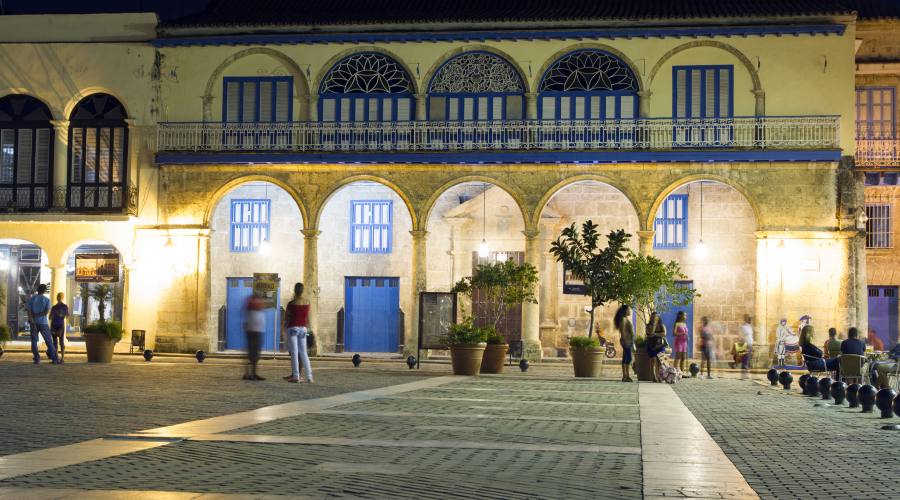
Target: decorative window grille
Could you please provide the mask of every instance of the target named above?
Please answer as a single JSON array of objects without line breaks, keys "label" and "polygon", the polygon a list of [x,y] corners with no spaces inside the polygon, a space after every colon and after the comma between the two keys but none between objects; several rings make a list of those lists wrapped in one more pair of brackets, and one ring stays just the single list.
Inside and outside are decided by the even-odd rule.
[{"label": "decorative window grille", "polygon": [[546,72],[540,84],[540,118],[547,120],[607,120],[623,118],[628,119],[636,117],[638,102],[637,96],[638,86],[632,71],[624,62],[605,52],[597,50],[581,50],[567,55],[555,62]]},{"label": "decorative window grille", "polygon": [[53,200],[51,195],[52,155],[54,138],[49,108],[39,100],[26,95],[9,95],[0,100],[0,208],[44,210],[52,207]]},{"label": "decorative window grille", "polygon": [[392,253],[392,200],[380,200],[378,201],[351,201],[350,212],[351,219],[350,236],[350,253]]},{"label": "decorative window grille", "polygon": [[856,133],[858,139],[895,139],[895,124],[896,110],[895,89],[891,87],[862,87],[856,89]]},{"label": "decorative window grille", "polygon": [[223,122],[243,123],[268,122],[292,122],[292,99],[293,77],[225,77],[223,81]]},{"label": "decorative window grille", "polygon": [[122,208],[127,201],[125,197],[125,187],[127,182],[128,132],[126,121],[127,115],[121,103],[109,94],[94,94],[82,100],[75,108],[70,118],[69,141],[70,146],[68,190],[68,206],[73,209],[92,210],[100,210],[114,208]]},{"label": "decorative window grille", "polygon": [[323,80],[320,91],[320,121],[333,122],[375,122],[408,121],[413,119],[413,86],[410,76],[400,64],[388,56],[377,53],[360,53],[347,57],[336,64],[328,73]]},{"label": "decorative window grille", "polygon": [[271,204],[269,199],[237,199],[231,201],[231,218],[230,231],[231,251],[235,253],[244,253],[253,252],[258,249],[261,242],[270,240],[270,214]]},{"label": "decorative window grille", "polygon": [[518,72],[510,63],[499,56],[485,52],[468,52],[457,56],[444,63],[438,70],[432,79],[429,88],[428,117],[433,121],[512,120],[520,120],[524,118],[524,86]]},{"label": "decorative window grille", "polygon": [[667,197],[657,213],[654,225],[655,234],[654,239],[654,249],[678,249],[687,247],[688,221],[688,194],[674,194]]},{"label": "decorative window grille", "polygon": [[892,208],[890,204],[867,204],[865,208],[867,217],[866,228],[866,248],[892,248]]}]

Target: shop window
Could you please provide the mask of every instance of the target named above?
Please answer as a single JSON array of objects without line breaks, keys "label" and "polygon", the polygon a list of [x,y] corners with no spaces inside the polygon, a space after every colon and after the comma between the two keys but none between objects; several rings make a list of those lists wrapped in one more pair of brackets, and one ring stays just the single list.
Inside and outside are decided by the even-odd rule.
[{"label": "shop window", "polygon": [[231,251],[237,253],[256,252],[262,241],[269,241],[270,235],[270,199],[239,199],[231,201],[231,214],[230,233]]},{"label": "shop window", "polygon": [[379,200],[377,201],[351,201],[350,211],[351,215],[350,240],[350,253],[392,253],[392,200]]}]

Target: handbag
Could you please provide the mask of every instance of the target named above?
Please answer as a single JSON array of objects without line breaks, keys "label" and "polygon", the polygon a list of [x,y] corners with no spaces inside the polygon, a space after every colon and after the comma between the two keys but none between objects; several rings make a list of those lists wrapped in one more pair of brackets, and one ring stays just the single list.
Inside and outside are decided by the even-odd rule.
[{"label": "handbag", "polygon": [[310,331],[308,331],[306,337],[306,341],[307,349],[312,349],[315,345],[315,339],[314,334]]}]

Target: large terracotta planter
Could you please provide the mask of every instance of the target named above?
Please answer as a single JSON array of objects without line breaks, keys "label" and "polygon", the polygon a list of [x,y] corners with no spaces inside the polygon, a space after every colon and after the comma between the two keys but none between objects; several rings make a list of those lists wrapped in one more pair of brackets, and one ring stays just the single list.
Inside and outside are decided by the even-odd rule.
[{"label": "large terracotta planter", "polygon": [[87,361],[94,363],[111,363],[114,350],[117,340],[110,339],[105,333],[84,333],[87,355]]},{"label": "large terracotta planter", "polygon": [[634,353],[634,364],[636,373],[639,381],[653,381],[653,374],[649,356],[645,347],[636,347]]},{"label": "large terracotta planter", "polygon": [[481,344],[455,345],[450,346],[453,374],[458,375],[478,375],[479,373],[486,344],[482,343]]},{"label": "large terracotta planter", "polygon": [[600,348],[570,348],[570,353],[573,363],[575,377],[599,378],[601,374],[603,359],[605,355],[605,351]]},{"label": "large terracotta planter", "polygon": [[480,372],[493,374],[502,373],[509,346],[508,344],[487,344],[481,363]]}]

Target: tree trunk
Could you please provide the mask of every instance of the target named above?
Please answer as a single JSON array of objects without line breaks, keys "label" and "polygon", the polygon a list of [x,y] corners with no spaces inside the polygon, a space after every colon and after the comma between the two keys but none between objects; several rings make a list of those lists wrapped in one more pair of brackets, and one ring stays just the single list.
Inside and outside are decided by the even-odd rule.
[{"label": "tree trunk", "polygon": [[588,338],[591,338],[592,336],[594,320],[595,307],[593,304],[591,310],[590,315],[590,319],[588,331]]}]

